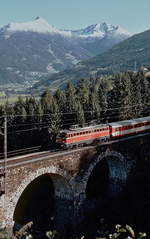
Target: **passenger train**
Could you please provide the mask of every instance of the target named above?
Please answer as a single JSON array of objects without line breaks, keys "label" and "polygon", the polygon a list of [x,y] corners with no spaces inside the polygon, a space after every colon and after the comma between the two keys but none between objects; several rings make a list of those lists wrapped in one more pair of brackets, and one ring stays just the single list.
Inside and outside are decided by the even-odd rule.
[{"label": "passenger train", "polygon": [[66,130],[62,130],[58,136],[57,135],[56,141],[61,147],[65,149],[74,147],[79,146],[89,145],[95,142],[103,142],[121,138],[128,136],[133,135],[144,132],[150,130],[150,116],[146,117],[129,120],[121,121],[104,124],[97,125],[85,127]]}]

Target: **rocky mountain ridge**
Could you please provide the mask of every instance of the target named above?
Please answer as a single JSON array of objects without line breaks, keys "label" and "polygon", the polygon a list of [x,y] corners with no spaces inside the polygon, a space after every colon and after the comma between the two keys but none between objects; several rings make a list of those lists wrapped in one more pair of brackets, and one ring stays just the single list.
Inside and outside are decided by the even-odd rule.
[{"label": "rocky mountain ridge", "polygon": [[111,48],[115,44],[129,37],[130,34],[118,26],[114,26],[104,23],[92,25],[83,29],[74,31],[70,30],[60,30],[51,25],[45,20],[43,18],[37,17],[34,21],[22,23],[10,23],[0,28],[0,88],[26,89],[31,87],[43,77],[49,76],[54,73],[57,73],[63,70],[71,68],[74,65],[83,60],[90,58]]},{"label": "rocky mountain ridge", "polygon": [[58,88],[64,88],[69,80],[74,84],[83,78],[92,78],[99,77],[103,75],[107,75],[122,71],[135,71],[142,66],[148,68],[150,67],[150,54],[149,56],[150,48],[150,29],[141,33],[135,35],[113,46],[112,48],[105,52],[87,60],[80,62],[70,69],[62,71],[49,77],[34,85],[33,92],[39,92],[48,87],[52,90],[56,90]]}]

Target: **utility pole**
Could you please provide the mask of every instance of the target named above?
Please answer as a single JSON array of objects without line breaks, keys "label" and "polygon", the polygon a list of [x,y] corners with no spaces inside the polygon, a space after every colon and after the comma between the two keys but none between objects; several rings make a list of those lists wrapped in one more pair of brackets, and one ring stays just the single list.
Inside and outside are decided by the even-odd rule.
[{"label": "utility pole", "polygon": [[6,188],[7,174],[7,116],[5,113],[4,118],[4,192],[6,195]]},{"label": "utility pole", "polygon": [[3,167],[0,171],[0,193],[5,193],[6,191],[6,182],[7,166],[7,117],[5,114],[2,118],[4,119],[3,124],[3,129],[4,129],[3,133],[0,134],[3,135],[4,139],[3,144],[3,153],[4,159],[3,163],[4,161]]},{"label": "utility pole", "polygon": [[[7,116],[5,113],[4,118],[4,168],[3,183],[3,191],[4,195],[6,195],[7,175]],[[6,222],[6,214],[7,208],[7,204],[5,196],[3,198],[3,206],[4,218]]]},{"label": "utility pole", "polygon": [[5,165],[5,169],[6,171],[7,163],[7,117],[5,114],[4,119],[4,157]]}]

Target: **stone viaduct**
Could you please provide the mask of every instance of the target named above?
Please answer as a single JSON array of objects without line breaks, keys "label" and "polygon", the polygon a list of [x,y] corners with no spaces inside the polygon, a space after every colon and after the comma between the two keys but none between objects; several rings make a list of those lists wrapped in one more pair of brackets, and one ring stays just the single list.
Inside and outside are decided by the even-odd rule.
[{"label": "stone viaduct", "polygon": [[[150,150],[149,146],[150,134],[127,138],[119,141],[109,142],[102,145],[93,146],[41,155],[35,154],[32,158],[28,155],[13,159],[8,159],[6,175],[5,179],[2,171],[3,161],[0,165],[1,169],[1,179],[0,214],[1,227],[16,228],[16,229],[32,220],[35,228],[39,230],[51,230],[55,229],[59,231],[71,231],[82,230],[90,223],[90,216],[93,216],[96,211],[98,219],[105,217],[105,211],[107,211],[107,216],[112,216],[116,210],[111,211],[112,207],[109,208],[109,205],[120,197],[126,189],[129,181],[135,175],[137,171],[140,171],[144,164],[147,165],[150,159]],[[87,216],[89,218],[86,226],[84,221]],[[111,214],[109,215],[109,209]]]}]

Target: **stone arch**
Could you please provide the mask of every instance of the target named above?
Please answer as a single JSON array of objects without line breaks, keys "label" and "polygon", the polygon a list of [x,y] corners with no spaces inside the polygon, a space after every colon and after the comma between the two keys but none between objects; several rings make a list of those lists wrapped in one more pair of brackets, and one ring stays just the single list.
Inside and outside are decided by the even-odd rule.
[{"label": "stone arch", "polygon": [[49,175],[53,183],[54,187],[54,193],[56,198],[61,198],[69,200],[72,200],[73,196],[72,195],[72,190],[69,181],[70,180],[69,176],[66,171],[54,166],[49,166],[51,167],[41,168],[33,172],[30,172],[28,176],[22,181],[17,190],[8,197],[6,199],[8,203],[6,204],[8,205],[6,213],[7,222],[6,223],[7,225],[12,227],[14,223],[13,218],[14,220],[14,213],[18,202],[21,197],[25,191],[28,186],[35,180],[38,178],[43,176],[44,175]]},{"label": "stone arch", "polygon": [[79,181],[79,177],[81,177],[81,174],[80,176],[78,175],[76,179],[79,183],[78,188],[77,186],[76,194],[82,194],[82,198],[86,198],[86,189],[88,181],[92,172],[96,166],[105,160],[106,163],[108,167],[109,173],[109,179],[117,183],[118,182],[122,183],[122,186],[126,184],[126,182],[128,174],[128,167],[127,162],[125,158],[121,153],[114,151],[105,151],[107,152],[103,152],[100,154],[95,156],[95,158],[91,162],[85,169],[83,174],[82,172],[82,180],[80,179]]},{"label": "stone arch", "polygon": [[[85,176],[86,187],[85,192],[87,191],[87,185],[91,176],[94,170],[95,172],[97,167],[100,172],[99,179],[103,181],[101,185],[102,188],[101,193],[106,193],[106,189],[107,191],[107,192],[111,197],[115,196],[122,191],[123,188],[126,183],[128,171],[127,173],[127,163],[124,157],[121,153],[114,151],[107,151],[102,153],[96,157],[95,161],[91,164]],[[98,167],[99,165],[99,169]],[[107,190],[106,188],[107,186]]]}]

